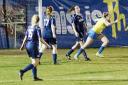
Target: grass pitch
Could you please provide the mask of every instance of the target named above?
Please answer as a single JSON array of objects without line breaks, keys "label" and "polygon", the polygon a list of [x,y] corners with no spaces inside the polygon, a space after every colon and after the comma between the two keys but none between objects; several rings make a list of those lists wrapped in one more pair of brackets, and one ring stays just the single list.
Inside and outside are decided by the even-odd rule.
[{"label": "grass pitch", "polygon": [[91,59],[91,61],[85,61],[84,62],[83,57],[81,54],[79,61],[77,61],[73,60],[73,56],[75,52],[72,55],[72,61],[68,62],[65,57],[65,53],[69,50],[67,49],[59,49],[58,52],[58,62],[61,64],[57,65],[53,65],[52,62],[51,54],[51,50],[46,50],[41,60],[41,65],[39,65],[38,70],[38,76],[41,78],[43,78],[43,81],[32,81],[32,76],[31,71],[29,71],[24,75],[24,79],[22,82],[19,78],[18,73],[19,69],[23,68],[25,66],[30,63],[30,61],[25,51],[21,52],[18,50],[17,49],[13,50],[0,50],[0,85],[128,85],[128,48],[109,48],[105,49],[104,53],[105,57],[103,58],[96,57],[95,54],[96,53],[98,49],[92,49],[92,48],[86,50],[88,54]]}]

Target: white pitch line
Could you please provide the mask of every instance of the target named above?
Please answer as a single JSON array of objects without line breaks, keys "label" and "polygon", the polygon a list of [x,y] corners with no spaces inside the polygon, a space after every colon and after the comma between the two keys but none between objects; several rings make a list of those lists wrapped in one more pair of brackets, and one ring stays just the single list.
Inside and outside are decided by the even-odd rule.
[{"label": "white pitch line", "polygon": [[21,80],[0,80],[0,83],[6,83],[13,82],[11,83],[15,82],[14,83],[19,81]]}]

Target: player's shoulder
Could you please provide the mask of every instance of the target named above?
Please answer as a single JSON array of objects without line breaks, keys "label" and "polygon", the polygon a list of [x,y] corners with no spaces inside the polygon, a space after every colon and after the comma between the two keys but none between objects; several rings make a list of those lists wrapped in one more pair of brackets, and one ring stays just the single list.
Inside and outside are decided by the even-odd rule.
[{"label": "player's shoulder", "polygon": [[52,14],[51,19],[55,19],[55,15],[53,15]]},{"label": "player's shoulder", "polygon": [[72,21],[76,21],[77,20],[77,16],[78,15],[75,14],[71,15],[71,19]]},{"label": "player's shoulder", "polygon": [[33,30],[35,31],[39,31],[40,29],[41,28],[37,25],[35,25]]},{"label": "player's shoulder", "polygon": [[39,25],[35,25],[34,28],[36,29],[40,29]]},{"label": "player's shoulder", "polygon": [[76,18],[79,16],[76,14],[74,14],[73,17]]},{"label": "player's shoulder", "polygon": [[97,19],[97,22],[101,22],[104,23],[105,21],[105,20],[102,16],[102,18]]},{"label": "player's shoulder", "polygon": [[32,29],[31,25],[29,25],[26,30],[26,32],[28,32]]},{"label": "player's shoulder", "polygon": [[77,14],[72,14],[71,17],[73,19],[75,19],[76,15]]}]

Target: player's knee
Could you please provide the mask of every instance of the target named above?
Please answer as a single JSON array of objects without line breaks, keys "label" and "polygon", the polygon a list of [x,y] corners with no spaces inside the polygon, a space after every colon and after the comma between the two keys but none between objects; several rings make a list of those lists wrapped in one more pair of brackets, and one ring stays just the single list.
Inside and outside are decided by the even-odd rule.
[{"label": "player's knee", "polygon": [[31,63],[35,66],[38,66],[39,64],[39,62]]},{"label": "player's knee", "polygon": [[53,48],[53,49],[52,53],[55,54],[57,53],[57,48]]},{"label": "player's knee", "polygon": [[44,45],[42,47],[42,51],[44,51],[47,47],[48,46]]},{"label": "player's knee", "polygon": [[36,66],[39,64],[39,59],[34,59],[33,61],[32,59],[32,63],[35,67]]},{"label": "player's knee", "polygon": [[109,40],[107,40],[107,45],[109,42]]},{"label": "player's knee", "polygon": [[109,40],[106,40],[106,46],[109,42]]},{"label": "player's knee", "polygon": [[53,49],[53,54],[57,53],[57,49]]},{"label": "player's knee", "polygon": [[109,41],[110,40],[107,40],[103,43],[106,45],[108,45]]},{"label": "player's knee", "polygon": [[58,48],[54,47],[53,46],[53,50],[56,50]]},{"label": "player's knee", "polygon": [[44,50],[46,48],[48,47],[45,45],[43,45]]},{"label": "player's knee", "polygon": [[35,67],[36,65],[35,61],[32,61],[32,63]]},{"label": "player's knee", "polygon": [[52,45],[53,50],[56,50],[57,48],[57,46],[56,45]]}]

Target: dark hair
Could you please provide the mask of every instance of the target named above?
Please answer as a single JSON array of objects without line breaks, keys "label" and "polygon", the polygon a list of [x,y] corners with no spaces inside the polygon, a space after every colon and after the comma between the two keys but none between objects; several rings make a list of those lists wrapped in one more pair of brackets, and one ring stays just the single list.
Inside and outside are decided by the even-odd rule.
[{"label": "dark hair", "polygon": [[105,12],[103,13],[103,17],[107,18],[105,17],[109,16],[109,13],[108,12]]},{"label": "dark hair", "polygon": [[74,5],[66,12],[71,13],[74,9],[75,11],[75,5]]},{"label": "dark hair", "polygon": [[53,7],[52,6],[48,6],[47,9],[49,9],[50,13],[53,11]]}]

